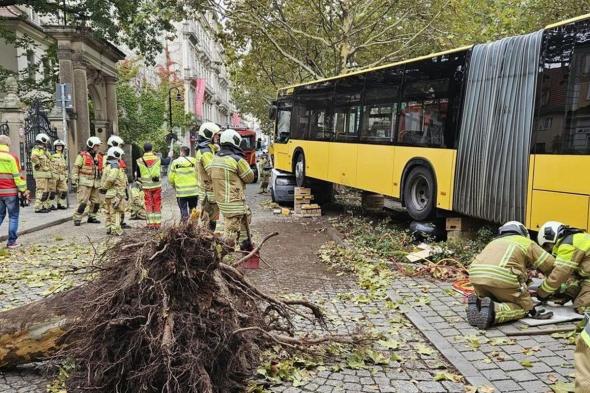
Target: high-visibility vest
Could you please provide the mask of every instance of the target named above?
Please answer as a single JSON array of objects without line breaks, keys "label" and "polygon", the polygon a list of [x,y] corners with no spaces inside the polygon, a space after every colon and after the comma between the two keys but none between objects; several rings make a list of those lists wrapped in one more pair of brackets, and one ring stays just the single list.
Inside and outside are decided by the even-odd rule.
[{"label": "high-visibility vest", "polygon": [[142,158],[137,159],[136,162],[138,166],[140,174],[140,180],[142,184],[143,189],[155,189],[161,187],[160,170],[161,172],[161,161],[159,157],[150,152],[144,154]]},{"label": "high-visibility vest", "polygon": [[170,183],[175,189],[177,198],[184,197],[198,196],[198,180],[196,164],[196,159],[192,157],[182,156],[173,161],[169,170],[168,179]]},{"label": "high-visibility vest", "polygon": [[35,145],[31,152],[31,161],[33,164],[33,177],[36,179],[43,179],[52,178],[52,162],[51,157],[47,149]]},{"label": "high-visibility vest", "polygon": [[26,189],[26,183],[20,174],[20,170],[18,160],[14,155],[10,154],[8,146],[4,145],[0,145],[0,196],[16,196],[19,191],[23,193]]},{"label": "high-visibility vest", "polygon": [[87,151],[83,149],[76,158],[72,171],[72,181],[79,181],[79,185],[89,187],[98,187],[103,166],[103,155],[97,152],[94,157]]}]

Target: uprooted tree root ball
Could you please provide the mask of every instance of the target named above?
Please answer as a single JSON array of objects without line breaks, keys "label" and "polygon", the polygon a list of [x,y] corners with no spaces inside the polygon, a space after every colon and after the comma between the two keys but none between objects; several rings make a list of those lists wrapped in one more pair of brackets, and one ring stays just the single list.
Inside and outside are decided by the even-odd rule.
[{"label": "uprooted tree root ball", "polygon": [[298,315],[323,324],[323,315],[317,307],[304,301],[285,301],[268,296],[251,285],[239,270],[220,262],[221,245],[210,232],[189,224],[157,232],[135,233],[122,239],[102,256],[97,278],[89,283],[75,305],[76,317],[63,339],[63,347],[58,357],[75,363],[66,384],[68,393],[85,391],[100,392],[243,392],[258,365],[261,351],[279,344],[288,349],[300,349],[329,340],[353,343],[355,337],[338,337],[294,336],[293,316]]}]

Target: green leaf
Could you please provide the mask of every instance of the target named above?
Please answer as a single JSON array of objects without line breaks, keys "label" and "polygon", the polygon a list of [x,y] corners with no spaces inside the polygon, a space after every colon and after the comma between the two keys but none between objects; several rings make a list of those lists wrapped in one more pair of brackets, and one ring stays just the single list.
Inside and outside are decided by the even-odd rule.
[{"label": "green leaf", "polygon": [[533,366],[533,364],[531,360],[526,359],[520,362],[520,364],[524,367],[525,367],[529,368]]},{"label": "green leaf", "polygon": [[400,342],[399,341],[392,338],[391,338],[387,340],[381,340],[377,341],[377,343],[387,349],[394,350],[399,348],[400,344]]},{"label": "green leaf", "polygon": [[424,355],[429,356],[433,354],[434,352],[434,350],[430,347],[422,343],[419,343],[416,348],[418,353]]},{"label": "green leaf", "polygon": [[550,386],[554,393],[574,393],[575,391],[575,386],[574,382],[571,382],[567,383],[559,381],[553,385]]}]

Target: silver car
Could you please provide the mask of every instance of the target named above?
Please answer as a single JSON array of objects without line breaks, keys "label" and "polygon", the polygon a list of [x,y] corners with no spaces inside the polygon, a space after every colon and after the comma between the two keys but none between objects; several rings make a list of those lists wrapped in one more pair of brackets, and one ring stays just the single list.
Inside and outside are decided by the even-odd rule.
[{"label": "silver car", "polygon": [[278,203],[285,203],[285,204],[294,202],[294,189],[296,185],[295,177],[289,173],[280,171],[274,168],[271,175],[270,190],[272,201]]}]

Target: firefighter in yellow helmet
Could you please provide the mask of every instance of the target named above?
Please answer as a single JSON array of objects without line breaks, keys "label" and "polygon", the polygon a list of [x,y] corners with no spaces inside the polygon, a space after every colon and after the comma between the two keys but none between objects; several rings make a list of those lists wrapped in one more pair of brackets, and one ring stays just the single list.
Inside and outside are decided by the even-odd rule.
[{"label": "firefighter in yellow helmet", "polygon": [[[54,209],[67,209],[68,176],[68,166],[65,154],[65,142],[57,138],[53,143],[55,151],[52,156],[53,174],[55,181],[55,189],[50,194],[50,200],[52,200],[52,205]],[[53,198],[51,197],[53,192]]]},{"label": "firefighter in yellow helmet", "polygon": [[537,298],[544,300],[561,292],[573,298],[575,310],[579,313],[583,313],[590,307],[590,235],[581,229],[571,228],[560,222],[550,221],[542,226],[538,233],[538,244],[555,255],[555,266],[537,290]]},{"label": "firefighter in yellow helmet", "polygon": [[73,187],[77,188],[77,194],[78,206],[73,216],[74,226],[79,226],[86,208],[88,208],[88,223],[93,223],[98,224],[101,222],[96,218],[100,205],[100,201],[99,190],[103,165],[103,155],[98,151],[102,143],[99,137],[89,137],[86,143],[87,148],[79,153],[75,160],[72,170],[72,183]]},{"label": "firefighter in yellow helmet", "polygon": [[51,156],[48,150],[48,146],[50,142],[50,137],[44,133],[39,133],[35,139],[35,144],[31,152],[31,162],[33,166],[33,177],[35,181],[35,187],[36,187],[34,208],[36,213],[48,213],[51,209],[50,193],[54,186],[55,180],[53,179],[52,170],[52,161]]},{"label": "firefighter in yellow helmet", "polygon": [[550,319],[553,314],[535,309],[533,302],[528,290],[528,269],[535,268],[544,273],[550,272],[554,264],[553,257],[530,239],[528,231],[522,223],[515,221],[510,221],[499,228],[499,236],[488,244],[475,258],[469,269],[469,278],[475,290],[475,294],[470,295],[468,299],[467,317],[470,324],[481,329],[486,329],[492,325],[519,319],[524,317],[529,313],[532,318],[543,319]]},{"label": "firefighter in yellow helmet", "polygon": [[197,174],[199,182],[198,194],[201,201],[201,207],[203,223],[212,230],[216,229],[216,224],[219,217],[219,208],[216,202],[212,184],[212,180],[209,173],[210,167],[218,148],[214,143],[214,139],[221,129],[217,124],[210,122],[205,122],[200,127],[197,142],[196,162]]},{"label": "firefighter in yellow helmet", "polygon": [[586,313],[584,320],[584,328],[583,330],[577,339],[574,357],[575,367],[575,392],[586,392],[590,391],[590,314]]},{"label": "firefighter in yellow helmet", "polygon": [[118,147],[111,147],[107,153],[107,160],[104,168],[104,172],[101,181],[101,187],[100,192],[105,195],[104,203],[105,213],[105,221],[107,234],[117,235],[121,235],[123,231],[121,227],[121,215],[125,208],[125,185],[127,181],[124,169],[119,165],[124,153],[122,149]]},{"label": "firefighter in yellow helmet", "polygon": [[224,219],[224,226],[223,239],[233,249],[237,240],[240,240],[240,250],[250,250],[252,246],[249,237],[249,230],[250,210],[246,204],[245,197],[245,185],[254,181],[255,176],[244,156],[240,146],[242,138],[234,129],[226,129],[220,136],[221,147],[210,166],[211,178],[216,201]]}]

